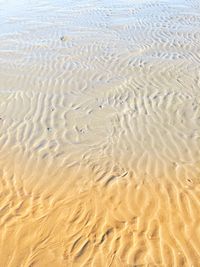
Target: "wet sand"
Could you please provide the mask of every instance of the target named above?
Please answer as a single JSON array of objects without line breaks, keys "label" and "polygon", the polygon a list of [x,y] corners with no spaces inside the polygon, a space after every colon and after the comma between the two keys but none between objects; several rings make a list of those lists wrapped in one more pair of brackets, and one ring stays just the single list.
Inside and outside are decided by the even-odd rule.
[{"label": "wet sand", "polygon": [[173,266],[200,267],[200,84],[200,32],[200,5],[197,0],[135,1],[66,1],[61,0],[51,1],[11,1],[0,0],[0,266],[7,267],[37,267],[92,266],[96,267]]}]

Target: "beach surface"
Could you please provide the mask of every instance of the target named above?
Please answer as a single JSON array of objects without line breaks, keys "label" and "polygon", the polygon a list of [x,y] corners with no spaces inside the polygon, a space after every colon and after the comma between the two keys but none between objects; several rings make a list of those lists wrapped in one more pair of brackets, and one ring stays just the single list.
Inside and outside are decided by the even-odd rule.
[{"label": "beach surface", "polygon": [[21,0],[0,0],[0,267],[132,267],[137,266],[200,267],[200,2],[196,0],[111,0],[65,0]]}]

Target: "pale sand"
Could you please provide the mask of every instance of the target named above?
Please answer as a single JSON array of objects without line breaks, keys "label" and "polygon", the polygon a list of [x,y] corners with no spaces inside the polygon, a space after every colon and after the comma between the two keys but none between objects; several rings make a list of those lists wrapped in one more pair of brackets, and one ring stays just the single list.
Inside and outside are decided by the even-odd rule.
[{"label": "pale sand", "polygon": [[171,266],[200,266],[200,62],[200,4],[198,0],[135,1],[131,0],[103,1],[57,1],[0,0],[0,175],[0,267],[22,267],[92,266],[96,267]]}]

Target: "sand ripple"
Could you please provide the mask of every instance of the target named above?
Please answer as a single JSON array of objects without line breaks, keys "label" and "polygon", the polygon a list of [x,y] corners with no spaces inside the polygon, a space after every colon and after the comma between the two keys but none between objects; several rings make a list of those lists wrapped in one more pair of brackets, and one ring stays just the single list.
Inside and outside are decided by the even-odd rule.
[{"label": "sand ripple", "polygon": [[128,266],[200,266],[200,199],[200,74],[199,67],[200,59],[199,46],[200,6],[198,0],[134,1],[61,1],[10,1],[0,0],[0,171],[0,266],[35,266],[39,267],[48,266]]}]

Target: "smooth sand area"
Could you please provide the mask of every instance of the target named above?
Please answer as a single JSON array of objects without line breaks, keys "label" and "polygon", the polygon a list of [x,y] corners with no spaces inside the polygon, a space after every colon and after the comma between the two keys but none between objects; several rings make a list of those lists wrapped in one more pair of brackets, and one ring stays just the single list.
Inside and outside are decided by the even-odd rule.
[{"label": "smooth sand area", "polygon": [[79,1],[49,0],[33,1],[0,0],[0,267],[132,267],[137,266],[200,267],[200,2],[196,0],[151,0],[119,0],[113,1],[83,0]]}]

